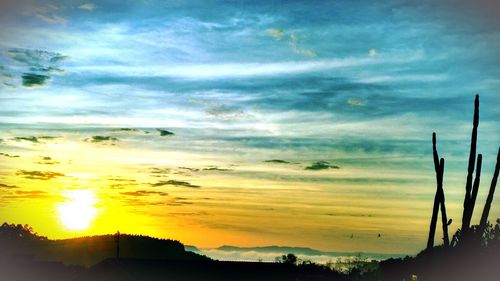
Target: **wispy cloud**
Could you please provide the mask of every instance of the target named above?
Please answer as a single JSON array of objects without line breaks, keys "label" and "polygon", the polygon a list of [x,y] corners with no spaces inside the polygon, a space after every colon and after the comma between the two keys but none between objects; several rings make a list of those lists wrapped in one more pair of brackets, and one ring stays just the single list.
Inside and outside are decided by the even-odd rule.
[{"label": "wispy cloud", "polygon": [[277,28],[271,28],[266,30],[267,34],[276,40],[281,40],[285,37],[285,33],[283,29]]},{"label": "wispy cloud", "polygon": [[305,167],[305,170],[314,170],[312,171],[320,170],[333,169],[337,169],[341,168],[339,166],[330,164],[328,161],[318,161],[313,163],[309,166]]},{"label": "wispy cloud", "polygon": [[200,186],[198,185],[194,185],[188,182],[175,180],[169,180],[165,181],[161,181],[154,183],[149,184],[153,187],[165,186],[166,185],[183,187],[194,188],[200,188]]},{"label": "wispy cloud", "polygon": [[13,194],[3,196],[6,198],[15,199],[39,199],[44,198],[55,197],[47,192],[38,190],[29,190],[31,191],[18,190]]},{"label": "wispy cloud", "polygon": [[58,137],[50,136],[30,136],[28,137],[15,137],[11,140],[20,141],[25,141],[35,143],[42,143],[41,139],[42,140],[50,140],[55,139]]},{"label": "wispy cloud", "polygon": [[[16,63],[21,66],[20,68],[15,65],[12,67],[20,70],[21,85],[28,88],[39,87],[46,86],[51,79],[53,75],[61,75],[64,71],[60,66],[62,62],[69,58],[59,53],[35,49],[30,49],[14,48],[12,49],[8,49],[5,53],[7,57],[8,57]],[[15,88],[15,82],[10,81],[14,78],[15,73],[12,71],[6,74],[9,81]]]},{"label": "wispy cloud", "polygon": [[6,153],[0,153],[0,156],[2,156],[10,158],[18,158],[21,156],[17,155],[14,155]]},{"label": "wispy cloud", "polygon": [[53,158],[45,156],[46,157],[40,157],[40,160],[35,163],[39,164],[48,165],[53,165],[60,164],[60,162],[53,159]]},{"label": "wispy cloud", "polygon": [[95,4],[91,3],[85,3],[81,5],[77,8],[88,11],[92,11],[96,8]]},{"label": "wispy cloud", "polygon": [[28,179],[37,180],[49,180],[60,177],[65,177],[65,175],[61,173],[49,171],[34,171],[22,170],[18,170],[15,175],[21,176]]},{"label": "wispy cloud", "polygon": [[0,188],[4,188],[8,189],[13,188],[17,188],[19,187],[15,185],[11,185],[0,183]]},{"label": "wispy cloud", "polygon": [[113,144],[118,141],[118,138],[111,136],[101,136],[97,135],[99,136],[93,136],[84,140],[84,141],[94,143],[104,143]]},{"label": "wispy cloud", "polygon": [[172,65],[168,67],[151,65],[149,66],[120,66],[112,65],[90,66],[72,67],[71,71],[86,72],[98,74],[114,75],[123,75],[141,77],[172,77],[192,79],[196,80],[211,79],[218,79],[236,77],[269,76],[300,74],[312,73],[365,65],[372,65],[392,63],[406,63],[420,59],[422,56],[419,52],[412,54],[406,54],[404,58],[398,55],[387,57],[379,56],[375,58],[369,57],[353,57],[337,59],[312,60],[308,61],[295,61],[268,63],[234,63],[210,64]]},{"label": "wispy cloud", "polygon": [[58,6],[51,4],[41,4],[39,5],[33,5],[31,8],[34,15],[38,18],[48,23],[53,24],[64,24],[66,23],[66,19],[62,16],[60,14],[60,9]]},{"label": "wispy cloud", "polygon": [[318,54],[312,49],[303,47],[301,43],[301,36],[296,32],[292,32],[288,33],[284,30],[279,28],[271,28],[266,30],[267,34],[273,38],[278,41],[286,40],[293,52],[300,55],[311,58],[315,57]]},{"label": "wispy cloud", "polygon": [[284,164],[290,164],[290,162],[285,160],[277,159],[272,159],[270,160],[266,160],[263,162],[269,163]]},{"label": "wispy cloud", "polygon": [[43,75],[31,73],[24,73],[22,76],[22,84],[23,86],[28,88],[45,86],[50,80],[50,76]]},{"label": "wispy cloud", "polygon": [[173,136],[174,134],[174,133],[168,130],[162,129],[156,129],[160,134],[160,136]]},{"label": "wispy cloud", "polygon": [[126,192],[120,192],[120,194],[130,196],[147,196],[151,195],[166,196],[168,195],[168,193],[156,191],[140,190],[136,191]]},{"label": "wispy cloud", "polygon": [[222,168],[221,168],[214,166],[210,167],[208,167],[203,169],[203,171],[217,171],[222,172],[231,171],[234,169]]}]

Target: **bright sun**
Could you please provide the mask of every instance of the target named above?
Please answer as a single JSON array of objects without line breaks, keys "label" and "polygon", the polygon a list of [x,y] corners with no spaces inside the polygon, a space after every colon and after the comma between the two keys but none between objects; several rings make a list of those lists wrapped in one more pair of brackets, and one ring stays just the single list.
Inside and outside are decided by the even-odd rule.
[{"label": "bright sun", "polygon": [[88,228],[91,222],[97,213],[97,209],[94,207],[96,200],[95,196],[92,190],[72,190],[62,194],[68,200],[60,204],[57,208],[61,222],[66,228],[73,230],[82,230]]}]

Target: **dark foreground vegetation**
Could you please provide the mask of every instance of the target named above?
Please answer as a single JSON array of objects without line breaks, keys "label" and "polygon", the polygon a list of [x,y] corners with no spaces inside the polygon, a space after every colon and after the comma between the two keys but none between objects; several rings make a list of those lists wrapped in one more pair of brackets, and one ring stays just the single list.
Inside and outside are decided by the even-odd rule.
[{"label": "dark foreground vegetation", "polygon": [[[480,183],[482,160],[482,154],[475,155],[479,121],[479,97],[476,95],[470,153],[467,174],[461,226],[450,239],[447,227],[454,221],[447,217],[446,211],[444,185],[444,158],[439,158],[435,132],[432,138],[433,157],[436,176],[436,191],[430,224],[427,248],[416,256],[402,259],[389,259],[382,261],[367,261],[355,259],[342,263],[319,265],[312,262],[299,260],[294,254],[283,255],[275,263],[214,261],[204,256],[185,251],[184,246],[178,241],[159,239],[144,236],[118,235],[106,235],[63,240],[50,240],[37,234],[27,225],[17,225],[4,223],[0,228],[0,280],[19,281],[37,280],[42,281],[72,280],[76,281],[93,280],[100,281],[199,280],[243,280],[304,281],[308,280],[355,281],[393,281],[410,280],[415,281],[468,280],[500,281],[500,218],[493,226],[488,219],[500,169],[500,149],[479,223],[474,225],[472,219]],[[442,245],[434,246],[439,213],[441,213]]]},{"label": "dark foreground vegetation", "polygon": [[190,280],[272,280],[295,281],[318,280],[346,281],[355,280],[365,281],[385,280],[499,280],[500,272],[500,219],[495,226],[488,226],[482,239],[467,245],[446,248],[442,246],[423,251],[415,257],[407,257],[403,259],[390,259],[382,261],[369,261],[355,258],[334,264],[321,265],[308,261],[302,261],[292,254],[285,255],[273,263],[257,262],[236,262],[218,261],[184,250],[184,246],[176,241],[159,239],[143,236],[120,235],[120,258],[116,258],[116,241],[114,235],[97,236],[63,240],[52,240],[36,235],[28,225],[3,224],[0,228],[0,280],[25,281],[31,280],[48,281],[86,280],[107,281]]}]

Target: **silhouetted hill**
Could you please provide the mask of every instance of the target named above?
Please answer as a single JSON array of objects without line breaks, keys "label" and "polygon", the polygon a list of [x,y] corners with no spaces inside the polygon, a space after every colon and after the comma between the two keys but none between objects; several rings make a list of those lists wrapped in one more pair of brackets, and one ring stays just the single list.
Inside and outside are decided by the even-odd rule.
[{"label": "silhouetted hill", "polygon": [[[5,223],[0,228],[0,255],[7,256],[20,256],[31,257],[36,260],[49,261],[61,261],[67,264],[90,266],[108,258],[116,257],[116,243],[114,235],[105,235],[58,240],[50,240],[45,237],[38,236],[29,226],[15,225],[10,225]],[[127,258],[152,259],[200,260],[207,260],[208,258],[192,252],[185,251],[183,244],[178,241],[167,239],[160,239],[147,236],[120,234],[120,257]]]}]

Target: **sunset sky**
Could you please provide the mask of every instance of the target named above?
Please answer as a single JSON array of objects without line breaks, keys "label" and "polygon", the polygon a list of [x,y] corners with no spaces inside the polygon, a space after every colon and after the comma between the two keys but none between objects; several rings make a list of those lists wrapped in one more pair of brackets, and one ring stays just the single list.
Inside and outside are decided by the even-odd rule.
[{"label": "sunset sky", "polygon": [[[500,6],[492,1],[430,1],[302,1],[157,1],[53,1],[9,0],[0,2],[0,222],[26,223],[50,239],[119,232],[175,239],[198,247],[283,245],[309,247],[327,251],[356,251],[414,254],[425,247],[435,190],[431,135],[437,131],[439,154],[446,159],[444,186],[452,234],[460,224],[475,93],[480,95],[481,104],[478,149],[484,158],[478,202],[473,222],[477,223],[490,183],[500,139]],[[500,196],[495,197],[489,219],[500,217]],[[435,241],[440,242],[441,234],[439,223]]]}]

